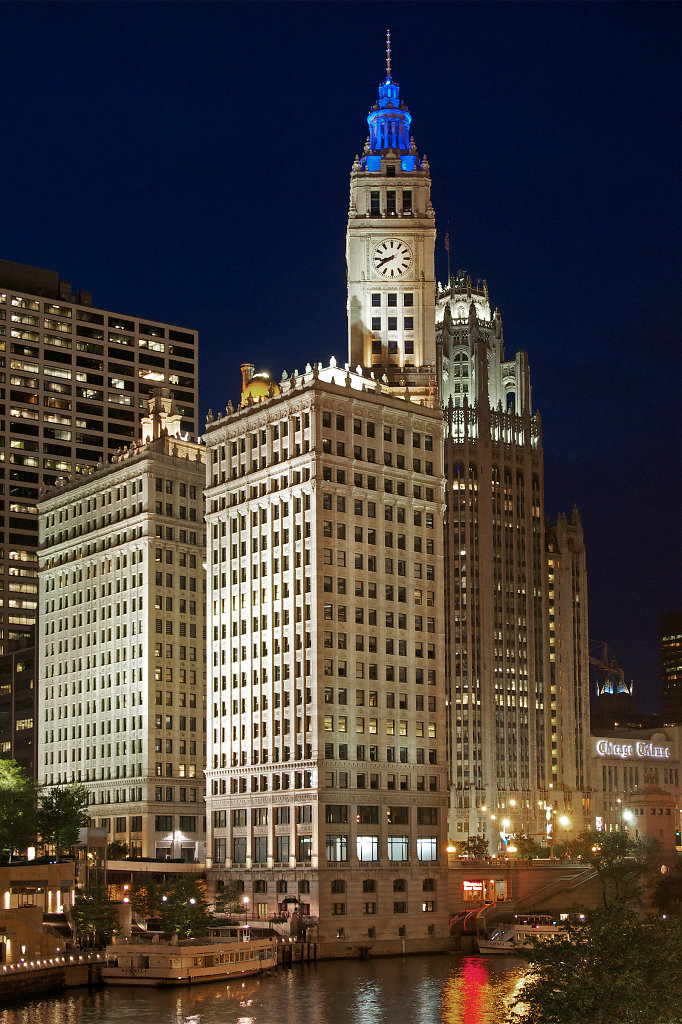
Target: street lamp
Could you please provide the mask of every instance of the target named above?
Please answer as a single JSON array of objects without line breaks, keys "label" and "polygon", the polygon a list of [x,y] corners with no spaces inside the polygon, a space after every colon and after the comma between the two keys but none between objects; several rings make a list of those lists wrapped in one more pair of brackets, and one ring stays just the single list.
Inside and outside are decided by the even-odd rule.
[{"label": "street lamp", "polygon": [[245,926],[248,926],[248,911],[249,897],[244,895],[243,900],[245,915]]},{"label": "street lamp", "polygon": [[[568,832],[571,826],[571,822],[570,818],[566,815],[561,815],[558,820],[559,825]],[[568,839],[566,836],[566,844],[568,849]]]}]

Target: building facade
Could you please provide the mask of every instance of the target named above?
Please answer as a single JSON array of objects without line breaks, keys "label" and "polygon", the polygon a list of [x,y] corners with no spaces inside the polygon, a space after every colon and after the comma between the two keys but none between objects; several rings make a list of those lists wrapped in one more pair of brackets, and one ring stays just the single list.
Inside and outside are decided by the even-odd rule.
[{"label": "building facade", "polygon": [[[527,833],[545,836],[555,814],[570,815],[578,831],[589,808],[587,617],[584,551],[578,523],[561,520],[546,535],[542,434],[539,414],[532,412],[529,360],[522,350],[509,359],[505,353],[501,314],[491,308],[487,285],[460,271],[436,288],[434,268],[435,224],[428,162],[419,156],[409,131],[411,118],[391,77],[389,50],[386,78],[368,118],[370,133],[362,154],[353,162],[347,235],[349,363],[384,379],[394,392],[443,410],[446,496],[444,592],[448,702],[448,755],[451,787],[450,838],[459,841],[472,833],[487,834],[492,852],[499,850],[507,834]],[[547,545],[558,545],[559,534],[567,556],[547,561]]]},{"label": "building facade", "polygon": [[207,804],[213,878],[239,880],[257,918],[280,913],[293,904],[318,924],[322,955],[359,945],[390,950],[429,948],[447,936],[447,771],[442,600],[442,419],[439,412],[392,396],[388,385],[334,365],[285,379],[265,396],[207,425],[208,670],[209,686]]},{"label": "building facade", "polygon": [[143,441],[134,444],[109,464],[55,490],[40,503],[40,573],[38,778],[43,785],[55,786],[78,782],[89,788],[93,824],[107,829],[109,840],[123,840],[134,856],[194,859],[204,858],[205,683],[203,490],[205,473],[203,447],[179,435],[180,415],[173,414],[168,396],[150,399],[150,414],[143,422]]},{"label": "building facade", "polygon": [[[592,828],[605,831],[628,830],[634,838],[657,838],[667,845],[680,845],[680,810],[682,806],[681,773],[681,729],[676,725],[655,729],[622,729],[596,730],[591,739],[591,775],[593,782]],[[647,799],[658,792],[665,795],[665,800]]]},{"label": "building facade", "polygon": [[0,651],[9,639],[28,635],[36,619],[37,593],[38,498],[44,488],[54,486],[60,478],[75,478],[139,438],[139,420],[154,389],[163,386],[172,389],[181,413],[183,431],[197,435],[197,332],[96,308],[88,291],[72,293],[70,284],[60,279],[58,273],[0,260],[0,359],[4,368],[3,413],[0,422],[0,481],[4,497],[0,509]]},{"label": "building facade", "polygon": [[661,665],[662,702],[662,717],[664,722],[671,723],[682,723],[682,612],[664,614],[660,618],[660,643]]},{"label": "building facade", "polygon": [[37,777],[36,707],[37,701],[37,683],[35,645],[35,637],[32,631],[30,636],[9,641],[5,653],[0,656],[0,757],[16,760],[33,779]]},{"label": "building facade", "polygon": [[592,824],[590,753],[589,651],[586,555],[582,525],[578,511],[575,507],[569,521],[565,515],[559,515],[555,523],[545,522],[545,535],[548,593],[548,621],[550,692],[551,787],[558,796],[553,798],[553,810],[572,818],[573,833]]}]

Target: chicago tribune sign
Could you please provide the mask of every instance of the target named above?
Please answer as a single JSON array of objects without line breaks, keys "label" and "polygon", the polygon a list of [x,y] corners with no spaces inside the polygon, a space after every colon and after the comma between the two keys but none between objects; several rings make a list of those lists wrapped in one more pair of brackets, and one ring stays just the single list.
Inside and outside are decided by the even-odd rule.
[{"label": "chicago tribune sign", "polygon": [[596,751],[598,755],[603,757],[638,758],[669,759],[671,755],[670,746],[662,746],[649,741],[617,741],[599,738],[596,742]]}]

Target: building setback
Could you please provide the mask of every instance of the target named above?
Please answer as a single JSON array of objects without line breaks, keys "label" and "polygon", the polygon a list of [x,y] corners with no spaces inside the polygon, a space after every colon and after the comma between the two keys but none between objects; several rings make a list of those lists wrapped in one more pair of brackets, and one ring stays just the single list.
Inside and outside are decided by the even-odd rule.
[{"label": "building setback", "polygon": [[318,919],[322,949],[345,949],[349,942],[389,950],[427,948],[447,935],[447,785],[443,610],[439,587],[442,576],[442,418],[439,412],[393,397],[381,382],[333,366],[309,370],[254,392],[247,380],[242,408],[208,425],[207,450],[208,674],[209,688],[207,798],[211,859],[217,881],[239,880],[257,917],[272,916],[298,900],[303,914]]},{"label": "building setback", "polygon": [[205,761],[204,548],[203,514],[204,448],[180,436],[180,418],[166,394],[149,400],[150,413],[143,421],[143,441],[134,444],[108,465],[56,490],[40,503],[40,619],[38,639],[40,698],[38,778],[46,786],[79,782],[89,788],[93,824],[107,828],[109,839],[125,840],[134,856],[200,858],[204,856],[203,770]]},{"label": "building setback", "polygon": [[197,435],[197,332],[94,307],[89,292],[72,293],[70,284],[55,272],[0,260],[0,357],[4,371],[0,425],[0,485],[4,499],[0,505],[0,652],[9,639],[28,636],[36,620],[38,523],[36,506],[40,494],[60,479],[78,477],[139,438],[139,420],[155,387],[169,387],[177,400],[184,432]]}]

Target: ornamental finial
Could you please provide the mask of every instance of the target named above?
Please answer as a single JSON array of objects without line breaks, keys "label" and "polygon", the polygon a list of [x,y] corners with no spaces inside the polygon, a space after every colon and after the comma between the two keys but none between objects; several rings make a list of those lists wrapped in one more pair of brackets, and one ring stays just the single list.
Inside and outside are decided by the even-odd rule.
[{"label": "ornamental finial", "polygon": [[390,35],[390,29],[387,29],[386,34],[386,65],[387,81],[391,81],[391,58]]}]

